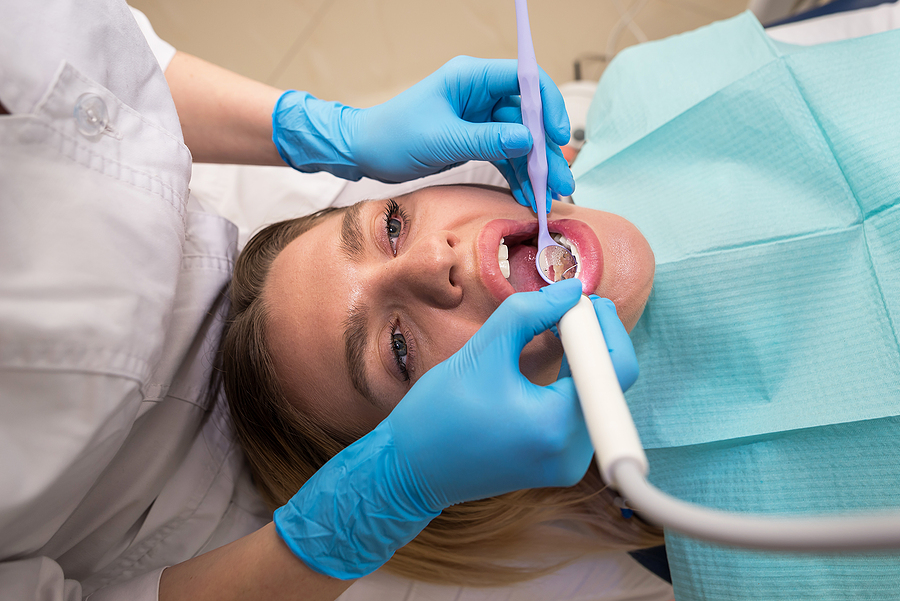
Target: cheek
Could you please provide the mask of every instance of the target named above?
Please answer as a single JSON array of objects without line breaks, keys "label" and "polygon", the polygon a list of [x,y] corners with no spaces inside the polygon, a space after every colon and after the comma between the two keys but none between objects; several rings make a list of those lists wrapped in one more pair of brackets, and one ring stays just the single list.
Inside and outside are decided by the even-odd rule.
[{"label": "cheek", "polygon": [[458,351],[475,335],[486,319],[476,315],[454,315],[447,312],[437,310],[418,317],[417,323],[426,324],[427,328],[420,329],[416,339],[415,351],[416,355],[413,377],[416,380],[433,367],[449,358]]},{"label": "cheek", "polygon": [[478,330],[481,324],[461,323],[453,323],[441,328],[435,329],[432,336],[430,336],[425,350],[423,359],[428,370],[448,358],[461,349]]},{"label": "cheek", "polygon": [[[412,375],[415,382],[432,368],[447,359],[463,347],[466,342],[476,333],[480,324],[456,323],[444,323],[442,328],[436,328],[430,332],[441,332],[445,334],[438,336],[430,333],[425,340],[417,340],[417,364],[416,371]],[[390,405],[391,411],[403,399],[402,395],[391,400]],[[435,319],[435,324],[441,323]]]},{"label": "cheek", "polygon": [[[561,342],[553,333],[547,331],[536,337],[526,345],[520,357],[520,371],[532,382],[541,385],[548,385],[556,380],[559,370],[563,353]],[[448,358],[460,349],[478,330],[482,323],[456,322],[444,324],[442,329],[434,330],[446,334],[432,338],[426,352],[427,358],[427,370]]]},{"label": "cheek", "polygon": [[372,430],[388,415],[389,411],[375,407],[363,400],[354,393],[330,386],[328,380],[317,379],[311,374],[300,386],[298,390],[287,390],[291,404],[308,416],[317,424],[336,438],[348,444]]}]

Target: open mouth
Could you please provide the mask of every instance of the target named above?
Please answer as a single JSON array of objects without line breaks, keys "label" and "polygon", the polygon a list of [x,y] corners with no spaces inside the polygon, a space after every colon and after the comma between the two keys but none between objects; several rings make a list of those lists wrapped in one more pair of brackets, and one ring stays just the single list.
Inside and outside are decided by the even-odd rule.
[{"label": "open mouth", "polygon": [[[499,269],[502,274],[517,292],[536,290],[548,284],[538,272],[536,264],[537,248],[537,236],[511,235],[500,239],[497,258]],[[577,247],[562,233],[556,232],[550,235],[556,242],[570,251],[575,258],[577,266],[574,277],[579,277],[581,269]]]},{"label": "open mouth", "polygon": [[[538,272],[535,260],[537,253],[537,222],[498,219],[490,222],[482,229],[477,241],[482,281],[497,302],[501,302],[515,292],[534,291],[548,285]],[[594,292],[600,282],[603,266],[602,251],[596,234],[587,223],[571,219],[561,219],[548,222],[551,236],[572,252],[577,262],[576,278],[581,280],[585,291]]]}]

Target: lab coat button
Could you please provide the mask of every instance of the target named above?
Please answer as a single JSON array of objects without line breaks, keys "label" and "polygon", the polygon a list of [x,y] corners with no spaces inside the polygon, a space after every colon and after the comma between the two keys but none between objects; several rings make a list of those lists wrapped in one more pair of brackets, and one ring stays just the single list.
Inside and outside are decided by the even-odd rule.
[{"label": "lab coat button", "polygon": [[95,94],[89,93],[85,93],[80,96],[75,104],[74,114],[76,121],[78,131],[82,134],[88,137],[94,137],[100,134],[106,129],[109,122],[108,110],[105,103],[101,97]]}]

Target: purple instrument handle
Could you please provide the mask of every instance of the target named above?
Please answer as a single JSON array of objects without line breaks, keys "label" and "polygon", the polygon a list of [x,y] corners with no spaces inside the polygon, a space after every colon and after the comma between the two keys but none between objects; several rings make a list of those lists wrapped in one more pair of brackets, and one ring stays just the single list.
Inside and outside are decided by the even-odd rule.
[{"label": "purple instrument handle", "polygon": [[533,139],[533,147],[527,158],[527,168],[533,191],[539,224],[538,247],[538,256],[544,247],[556,244],[549,234],[547,227],[546,197],[548,172],[539,73],[533,46],[527,8],[527,0],[515,0],[517,30],[518,62],[517,72],[520,90],[523,123],[529,130]]}]

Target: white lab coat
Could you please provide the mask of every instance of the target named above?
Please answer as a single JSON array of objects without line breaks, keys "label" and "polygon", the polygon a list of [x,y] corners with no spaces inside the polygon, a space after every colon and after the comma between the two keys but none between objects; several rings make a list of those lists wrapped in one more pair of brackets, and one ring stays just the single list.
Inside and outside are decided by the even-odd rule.
[{"label": "white lab coat", "polygon": [[[187,192],[192,165],[162,70],[175,51],[153,36],[144,17],[137,14],[156,55],[155,59],[127,7],[116,0],[0,0],[0,100],[12,114],[0,117],[0,599],[54,601],[156,600],[161,569],[251,533],[270,519],[251,484],[242,456],[232,438],[224,401],[208,402],[205,391],[224,308],[221,293],[231,273],[237,238],[236,228],[223,218],[200,211]],[[671,590],[624,554],[585,561],[543,579],[516,586],[485,590],[427,585],[375,572],[347,591],[347,599],[668,599]],[[307,197],[324,198],[322,185],[334,195],[344,186],[317,180],[314,192],[304,185]],[[109,121],[97,120],[98,100]]]},{"label": "white lab coat", "polygon": [[0,100],[12,115],[0,117],[0,597],[6,599],[73,600],[94,593],[93,599],[155,599],[161,569],[249,533],[265,523],[267,516],[251,485],[229,427],[223,402],[208,402],[205,391],[223,308],[221,293],[231,273],[236,229],[222,217],[187,210],[191,160],[163,74],[125,3],[105,0],[1,1],[0,6]]}]

